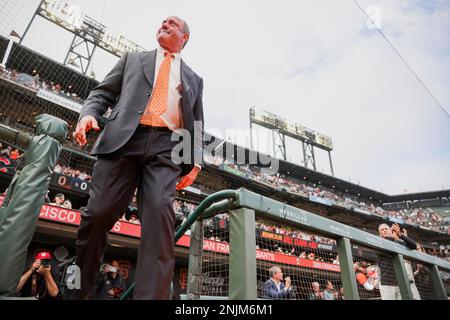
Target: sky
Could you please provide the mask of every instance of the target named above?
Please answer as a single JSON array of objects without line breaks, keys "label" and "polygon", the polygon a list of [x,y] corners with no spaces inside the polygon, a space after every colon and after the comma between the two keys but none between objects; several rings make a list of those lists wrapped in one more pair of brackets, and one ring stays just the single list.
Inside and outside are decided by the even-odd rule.
[{"label": "sky", "polygon": [[[162,3],[142,0],[114,1],[67,0],[79,7],[89,16],[149,50],[156,48],[156,31],[165,17],[174,15],[186,19],[192,35],[182,55],[186,63],[204,79],[204,94],[205,130],[244,145],[239,139],[249,127],[249,108],[255,106],[332,137],[334,149],[331,154],[335,176],[389,194],[396,194],[450,189],[450,120],[365,15],[352,0],[327,1],[319,0],[240,1],[176,0]],[[450,2],[443,0],[430,1],[404,0],[358,0],[359,3],[445,109],[450,114]],[[23,44],[58,61],[63,61],[72,39],[69,33],[37,17]],[[21,34],[39,2],[35,0],[0,0],[0,31],[3,35],[12,25]],[[98,49],[91,66],[98,79],[102,79],[118,59]],[[287,138],[287,157],[290,162],[302,164],[301,142]],[[328,155],[325,151],[316,150],[317,170],[330,175]],[[263,152],[270,152],[269,131],[261,129],[258,149]]]}]

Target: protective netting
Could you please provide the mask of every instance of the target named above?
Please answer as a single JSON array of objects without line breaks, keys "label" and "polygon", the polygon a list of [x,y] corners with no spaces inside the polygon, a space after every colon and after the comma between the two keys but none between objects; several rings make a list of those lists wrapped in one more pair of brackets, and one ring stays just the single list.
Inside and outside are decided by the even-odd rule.
[{"label": "protective netting", "polygon": [[[336,253],[336,242],[332,239],[303,231],[296,227],[289,227],[266,219],[258,218],[256,225],[256,249],[258,298],[267,299],[296,299],[325,300],[344,299],[339,266]],[[228,295],[229,269],[229,220],[227,214],[222,214],[203,221],[203,233],[204,237],[201,268],[201,275],[198,279],[197,293],[201,295],[222,297]],[[284,275],[284,284],[287,276],[290,280],[292,289],[288,290],[288,294],[275,297],[268,292],[266,283],[271,277],[270,271],[272,267],[279,267]]]},{"label": "protective netting", "polygon": [[431,272],[431,266],[414,260],[405,259],[405,267],[409,278],[411,283],[411,288],[413,296],[415,300],[437,300],[436,291],[434,285],[432,281]]},{"label": "protective netting", "polygon": [[[61,49],[54,45],[49,36],[54,34],[61,39],[66,40],[74,35],[39,16],[32,18],[41,1],[37,0],[24,0],[14,1],[0,0],[0,119],[1,123],[25,132],[34,133],[34,121],[36,116],[45,113],[53,115],[66,121],[69,125],[70,133],[74,130],[82,106],[90,91],[98,84],[96,80],[79,72],[68,65],[64,65],[64,54],[55,60],[40,52],[47,43],[49,48]],[[65,142],[64,147],[78,151],[84,151],[77,155],[67,150],[62,152],[58,163],[64,167],[69,167],[87,174],[92,170],[92,160],[83,156],[90,150],[98,134],[93,132],[88,134],[88,144],[81,149],[72,139],[70,134]]]},{"label": "protective netting", "polygon": [[207,296],[216,296],[221,297],[228,296],[229,290],[228,288],[229,284],[229,218],[228,214],[221,214],[208,219],[203,219],[203,238],[204,236],[201,270],[201,276],[199,279],[199,294]]},{"label": "protective netting", "polygon": [[380,300],[381,298],[380,287],[382,283],[386,286],[398,286],[394,271],[393,256],[361,245],[352,245],[353,265],[353,270],[355,274],[359,296],[363,300]]}]

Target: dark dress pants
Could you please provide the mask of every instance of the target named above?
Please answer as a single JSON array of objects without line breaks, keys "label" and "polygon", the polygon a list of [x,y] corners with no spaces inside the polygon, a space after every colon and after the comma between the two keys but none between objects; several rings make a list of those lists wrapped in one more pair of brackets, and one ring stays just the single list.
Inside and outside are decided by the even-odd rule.
[{"label": "dark dress pants", "polygon": [[171,149],[179,142],[171,141],[171,133],[163,131],[152,131],[139,127],[131,139],[119,150],[111,154],[99,156],[94,166],[87,210],[82,211],[80,227],[78,231],[77,248],[77,263],[80,267],[82,272],[81,283],[82,287],[80,295],[83,297],[91,292],[102,262],[107,243],[107,234],[117,221],[124,213],[132,199],[137,186],[138,211],[141,225],[141,237],[137,260],[135,279],[136,283],[133,298],[139,300],[168,299],[175,261],[174,250],[174,231],[175,217],[173,204],[176,194],[176,183],[182,169],[171,161]]}]

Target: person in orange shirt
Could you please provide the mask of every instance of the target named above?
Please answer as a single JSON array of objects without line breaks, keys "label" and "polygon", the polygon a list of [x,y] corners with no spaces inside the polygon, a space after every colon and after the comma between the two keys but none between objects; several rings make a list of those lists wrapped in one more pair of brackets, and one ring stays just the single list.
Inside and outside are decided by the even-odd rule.
[{"label": "person in orange shirt", "polygon": [[[92,289],[107,242],[107,233],[126,210],[137,187],[138,211],[142,229],[136,267],[133,300],[168,299],[175,261],[174,246],[174,235],[175,215],[173,207],[177,189],[182,189],[192,184],[203,166],[203,80],[181,59],[181,52],[189,40],[190,34],[187,22],[177,17],[167,17],[155,34],[160,47],[150,52],[129,52],[123,55],[114,68],[97,87],[93,89],[82,108],[76,130],[73,135],[81,147],[86,144],[86,132],[92,129],[100,131],[98,124],[108,108],[112,109],[101,134],[92,148],[92,154],[98,155],[93,170],[90,197],[86,210],[82,213],[77,242],[77,263],[82,272],[80,300],[92,298]],[[180,137],[184,140],[177,154]],[[174,156],[182,153],[182,160]]]},{"label": "person in orange shirt", "polygon": [[21,155],[18,149],[16,149],[12,151],[10,155],[10,158],[13,160],[18,160],[21,156]]}]

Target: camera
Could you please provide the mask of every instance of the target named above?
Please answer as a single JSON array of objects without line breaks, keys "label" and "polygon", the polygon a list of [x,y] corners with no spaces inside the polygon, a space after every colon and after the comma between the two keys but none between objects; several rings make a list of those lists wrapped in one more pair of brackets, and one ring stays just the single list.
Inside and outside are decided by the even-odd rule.
[{"label": "camera", "polygon": [[45,267],[46,268],[48,268],[50,265],[50,260],[46,259],[42,260],[41,261],[41,265]]}]

